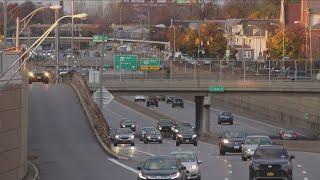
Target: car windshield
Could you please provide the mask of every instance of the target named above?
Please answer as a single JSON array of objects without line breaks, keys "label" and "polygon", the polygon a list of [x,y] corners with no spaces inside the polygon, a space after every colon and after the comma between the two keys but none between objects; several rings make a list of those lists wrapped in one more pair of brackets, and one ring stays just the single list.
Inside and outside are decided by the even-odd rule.
[{"label": "car windshield", "polygon": [[265,148],[259,148],[255,151],[254,155],[254,159],[272,159],[287,158],[288,156],[287,152],[283,149],[279,149]]},{"label": "car windshield", "polygon": [[265,137],[247,137],[247,138],[245,143],[249,145],[254,144],[260,144],[264,145],[271,144],[271,142],[269,138]]},{"label": "car windshield", "polygon": [[224,116],[230,116],[232,114],[228,112],[222,112],[221,115]]},{"label": "car windshield", "polygon": [[179,158],[181,162],[195,162],[196,160],[195,155],[192,153],[173,153],[171,154]]},{"label": "car windshield", "polygon": [[194,133],[194,129],[190,128],[182,128],[180,132],[183,133]]},{"label": "car windshield", "polygon": [[145,164],[144,165],[144,169],[149,170],[171,170],[176,169],[178,168],[176,160],[173,158],[161,158],[157,159],[152,159],[146,160]]},{"label": "car windshield", "polygon": [[117,130],[117,134],[128,134],[132,133],[132,130],[128,128],[122,128]]},{"label": "car windshield", "polygon": [[110,134],[112,134],[116,132],[118,130],[116,129],[110,129]]},{"label": "car windshield", "polygon": [[154,135],[160,135],[160,132],[158,131],[154,131],[150,130],[152,131],[147,131],[147,134]]},{"label": "car windshield", "polygon": [[247,135],[243,132],[241,131],[229,131],[225,132],[225,137],[228,138],[243,138]]},{"label": "car windshield", "polygon": [[183,127],[193,127],[188,123],[181,123],[183,124],[178,124],[177,123],[176,128]]},{"label": "car windshield", "polygon": [[167,125],[173,125],[173,122],[170,120],[162,120],[161,119],[160,124]]},{"label": "car windshield", "polygon": [[283,130],[283,133],[292,134],[296,133],[292,130]]},{"label": "car windshield", "polygon": [[127,123],[133,123],[133,121],[131,120],[125,120],[122,122]]}]

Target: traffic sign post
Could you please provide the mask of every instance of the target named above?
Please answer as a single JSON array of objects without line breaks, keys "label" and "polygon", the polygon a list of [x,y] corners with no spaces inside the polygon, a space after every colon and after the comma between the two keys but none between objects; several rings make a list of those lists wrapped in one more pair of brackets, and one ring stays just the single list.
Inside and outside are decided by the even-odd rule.
[{"label": "traffic sign post", "polygon": [[[156,58],[141,58],[140,61],[140,70],[147,70],[145,69],[152,70],[160,70],[160,59]],[[147,63],[147,64],[145,63],[146,61]]]},{"label": "traffic sign post", "polygon": [[136,55],[115,55],[114,58],[114,70],[137,70],[137,59],[138,59]]},{"label": "traffic sign post", "polygon": [[[93,38],[93,42],[103,42],[103,35],[93,35],[92,38]],[[105,35],[104,40],[106,43],[109,38],[107,35],[106,35]]]},{"label": "traffic sign post", "polygon": [[[144,60],[143,61],[143,62],[145,66],[146,67],[148,67],[149,62],[150,61],[146,59]],[[146,68],[145,67],[146,73],[146,81],[147,79],[147,72],[148,68]]]},{"label": "traffic sign post", "polygon": [[224,92],[224,86],[209,86],[208,91],[211,92]]}]

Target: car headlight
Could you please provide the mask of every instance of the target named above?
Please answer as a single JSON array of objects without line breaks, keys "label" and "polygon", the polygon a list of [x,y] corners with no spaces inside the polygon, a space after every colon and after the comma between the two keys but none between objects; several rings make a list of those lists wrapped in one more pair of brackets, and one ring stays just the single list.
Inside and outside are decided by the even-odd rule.
[{"label": "car headlight", "polygon": [[149,139],[152,137],[148,136],[146,137]]},{"label": "car headlight", "polygon": [[131,126],[134,127],[134,125]]},{"label": "car headlight", "polygon": [[159,127],[159,130],[162,130],[162,127]]},{"label": "car headlight", "polygon": [[132,135],[129,137],[134,138],[134,135]]},{"label": "car headlight", "polygon": [[122,125],[122,127],[125,127],[125,125]]},{"label": "car headlight", "polygon": [[183,137],[183,136],[179,134],[180,135],[176,135],[181,138]]},{"label": "car headlight", "polygon": [[119,138],[119,136],[117,135],[114,137]]},{"label": "car headlight", "polygon": [[196,135],[191,136],[194,138],[195,138],[198,136]]},{"label": "car headlight", "polygon": [[180,177],[180,172],[178,172],[172,176],[171,179],[174,179]]},{"label": "car headlight", "polygon": [[245,150],[248,151],[250,151],[248,152],[252,151],[249,147],[248,149]]},{"label": "car headlight", "polygon": [[192,165],[191,168],[193,170],[197,169],[197,165]]},{"label": "car headlight", "polygon": [[174,127],[171,127],[172,132],[174,129]]},{"label": "car headlight", "polygon": [[141,172],[139,174],[139,178],[143,179],[147,179],[147,177],[143,176]]},{"label": "car headlight", "polygon": [[176,129],[173,131],[177,132],[180,130]]},{"label": "car headlight", "polygon": [[161,136],[159,136],[158,139],[161,139]]},{"label": "car headlight", "polygon": [[29,76],[33,77],[34,76],[33,72],[29,72]]},{"label": "car headlight", "polygon": [[228,144],[229,142],[229,140],[225,139],[223,141],[224,144]]},{"label": "car headlight", "polygon": [[49,77],[49,73],[47,72],[45,72],[45,76]]}]

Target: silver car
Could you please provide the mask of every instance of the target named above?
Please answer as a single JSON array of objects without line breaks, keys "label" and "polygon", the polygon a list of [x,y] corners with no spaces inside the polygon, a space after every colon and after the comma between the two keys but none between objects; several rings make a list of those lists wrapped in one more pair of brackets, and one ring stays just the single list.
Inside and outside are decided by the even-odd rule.
[{"label": "silver car", "polygon": [[114,143],[114,146],[117,146],[119,144],[131,144],[131,146],[134,146],[134,136],[133,131],[129,128],[120,128],[116,131],[115,135],[113,143]]},{"label": "silver car", "polygon": [[141,135],[139,139],[141,140],[139,141],[143,141],[144,139],[144,135],[147,133],[145,132],[149,130],[151,131],[155,131],[159,130],[155,127],[142,127],[140,131],[141,131]]},{"label": "silver car", "polygon": [[199,180],[201,179],[201,175],[200,166],[199,166],[202,162],[203,161],[199,161],[197,156],[195,152],[191,151],[174,151],[176,152],[172,152],[169,154],[178,157],[182,163],[186,168],[186,176],[188,180]]},{"label": "silver car", "polygon": [[251,135],[246,137],[245,142],[242,149],[242,159],[243,161],[247,161],[247,159],[252,157],[256,149],[259,145],[271,145],[272,143],[271,138],[270,140],[269,136],[259,135]]}]

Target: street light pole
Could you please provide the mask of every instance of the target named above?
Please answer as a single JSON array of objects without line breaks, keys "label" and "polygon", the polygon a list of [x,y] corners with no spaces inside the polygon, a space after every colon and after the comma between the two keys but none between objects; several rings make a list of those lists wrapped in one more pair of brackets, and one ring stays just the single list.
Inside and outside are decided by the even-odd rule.
[{"label": "street light pole", "polygon": [[[56,66],[56,83],[60,82],[59,81],[59,24],[57,24],[55,28],[55,50]],[[58,20],[59,16],[59,10],[55,10],[55,23]]]},{"label": "street light pole", "polygon": [[309,29],[309,34],[310,38],[309,51],[310,55],[309,53],[310,58],[309,56],[310,60],[310,73],[312,77],[313,71],[313,64],[312,49],[312,27],[310,24]]},{"label": "street light pole", "polygon": [[74,11],[74,0],[72,0],[71,7],[72,16],[71,23],[71,37],[72,35],[71,40],[71,50],[73,56],[74,43],[73,45],[74,41],[74,17],[73,19]]},{"label": "street light pole", "polygon": [[4,0],[3,8],[4,18],[4,49],[8,48],[7,47],[7,27],[8,29],[7,24],[7,4],[8,0]]},{"label": "street light pole", "polygon": [[104,52],[105,38],[105,34],[103,31],[102,44],[102,49],[101,53],[102,51],[101,61],[100,66],[101,64],[100,71],[100,79],[99,77],[100,83],[100,91],[99,106],[100,111],[104,110],[103,109],[103,70]]}]

